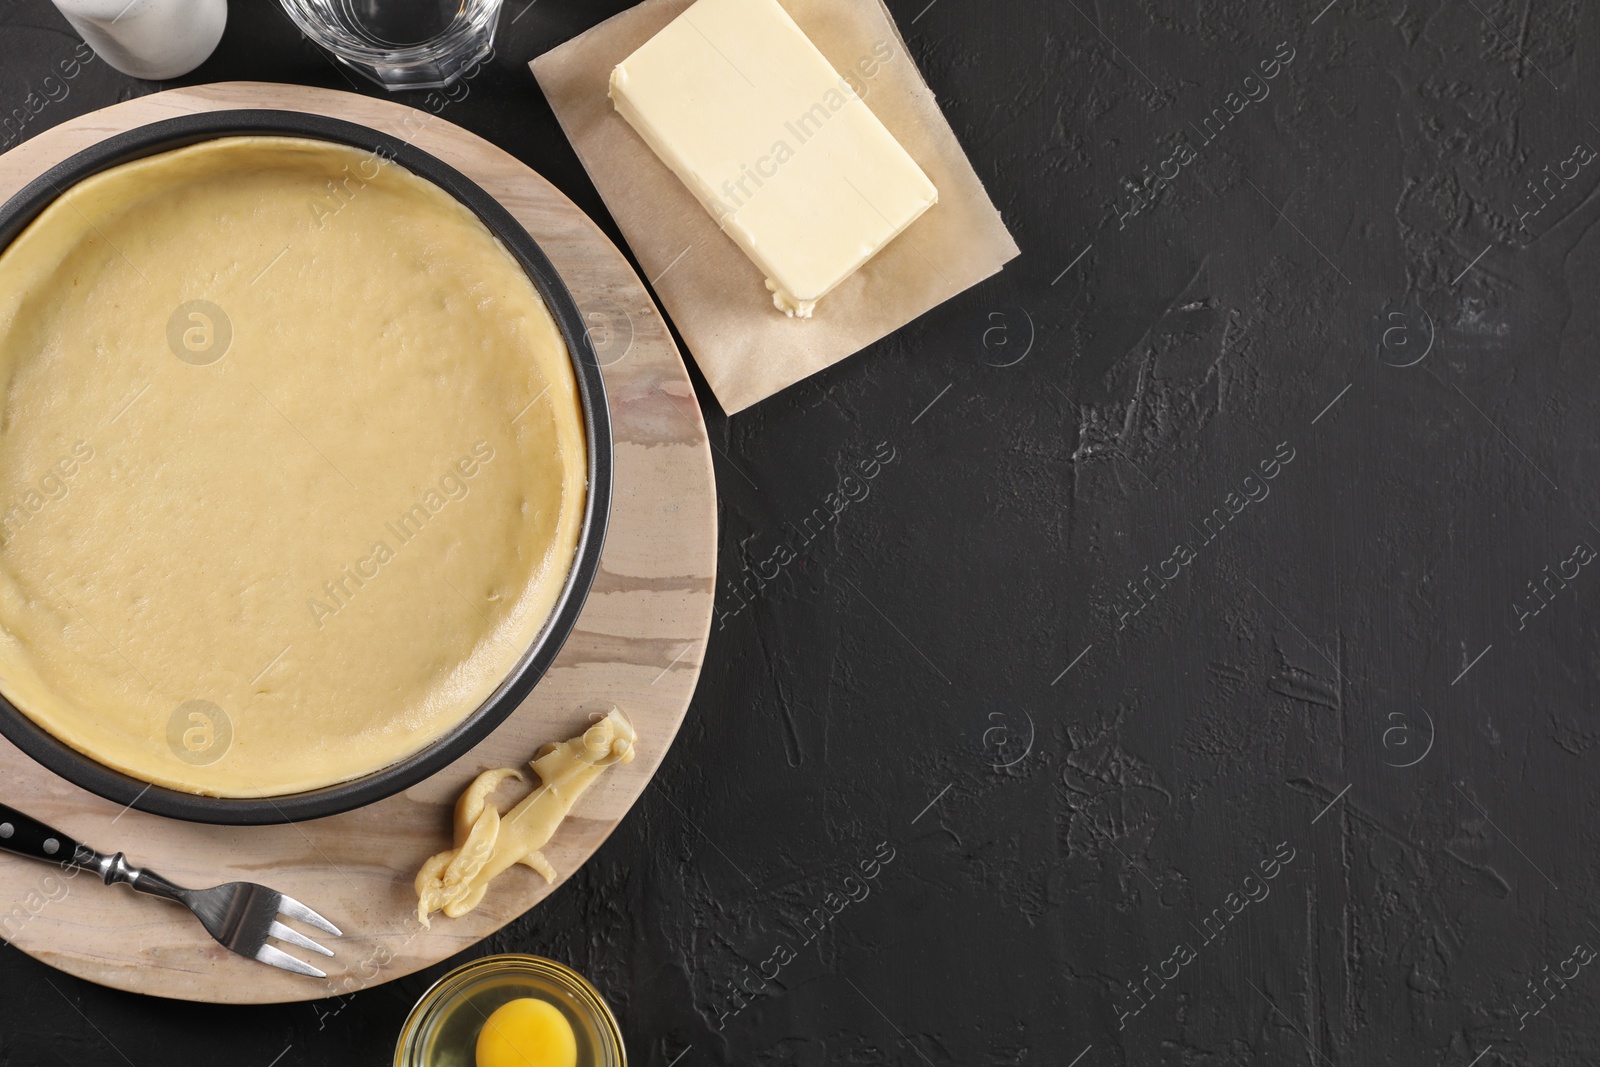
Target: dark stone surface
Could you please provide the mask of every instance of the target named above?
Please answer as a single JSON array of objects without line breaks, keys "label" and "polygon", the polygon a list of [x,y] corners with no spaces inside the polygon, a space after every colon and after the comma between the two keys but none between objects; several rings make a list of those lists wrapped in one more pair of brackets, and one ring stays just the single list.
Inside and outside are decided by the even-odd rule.
[{"label": "dark stone surface", "polygon": [[[722,520],[719,612],[694,709],[656,784],[590,864],[542,906],[467,955],[518,949],[560,958],[591,976],[619,1010],[635,1064],[1015,1064],[1589,1064],[1600,1058],[1600,973],[1580,963],[1600,936],[1586,893],[1595,880],[1597,568],[1596,419],[1597,178],[1594,83],[1583,58],[1600,16],[1573,1],[1108,4],[891,0],[911,48],[1024,250],[1007,271],[856,357],[729,421],[700,389],[716,444]],[[382,1064],[409,1004],[449,963],[341,1001],[246,1010],[161,1002],[95,988],[0,949],[0,1063]],[[617,236],[524,64],[622,4],[510,0],[496,59],[444,113],[538,168]],[[227,38],[191,81],[250,78],[351,86],[266,0],[235,1]],[[45,0],[0,8],[0,111],[18,106],[76,41]],[[22,133],[156,89],[93,62]],[[856,498],[809,540],[797,530],[844,485]],[[800,557],[749,591],[781,542]],[[881,846],[891,861],[869,882],[847,881]]]}]

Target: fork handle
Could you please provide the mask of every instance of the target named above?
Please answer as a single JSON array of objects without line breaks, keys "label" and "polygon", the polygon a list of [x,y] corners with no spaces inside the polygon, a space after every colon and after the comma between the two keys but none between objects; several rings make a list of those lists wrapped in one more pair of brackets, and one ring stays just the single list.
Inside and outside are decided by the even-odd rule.
[{"label": "fork handle", "polygon": [[0,804],[0,849],[24,856],[59,864],[65,867],[81,865],[76,861],[82,851],[92,852],[69,837],[41,822],[4,804]]},{"label": "fork handle", "polygon": [[64,868],[74,867],[94,872],[107,885],[123,883],[140,892],[180,901],[185,890],[156,874],[128,864],[121,852],[106,856],[10,806],[0,804],[0,849],[24,856],[58,864]]}]

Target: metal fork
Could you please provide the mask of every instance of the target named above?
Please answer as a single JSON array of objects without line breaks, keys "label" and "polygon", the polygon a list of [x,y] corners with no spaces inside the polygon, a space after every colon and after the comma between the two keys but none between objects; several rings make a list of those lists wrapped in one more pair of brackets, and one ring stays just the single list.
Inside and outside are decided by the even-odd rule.
[{"label": "metal fork", "polygon": [[57,863],[64,869],[75,868],[95,872],[107,886],[121,882],[140,892],[174,901],[189,908],[215,940],[234,953],[289,971],[321,979],[327,974],[268,943],[269,937],[331,957],[333,952],[276,919],[280,915],[299,920],[339,938],[343,933],[325,918],[294,899],[252,882],[233,882],[202,890],[185,889],[150,871],[127,864],[122,853],[105,856],[13,808],[0,803],[0,849],[31,858]]}]

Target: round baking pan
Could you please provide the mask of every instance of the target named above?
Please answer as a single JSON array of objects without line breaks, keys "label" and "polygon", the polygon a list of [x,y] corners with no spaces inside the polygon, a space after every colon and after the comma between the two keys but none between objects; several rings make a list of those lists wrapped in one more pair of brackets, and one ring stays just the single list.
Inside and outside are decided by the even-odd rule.
[{"label": "round baking pan", "polygon": [[0,732],[26,754],[66,780],[115,802],[160,815],[196,822],[243,825],[284,823],[324,817],[359,807],[398,793],[448,765],[488,735],[513,712],[546,671],[573,628],[597,572],[610,510],[613,460],[611,427],[602,374],[577,304],[547,256],[511,214],[479,186],[442,161],[403,140],[359,124],[293,111],[248,109],[215,111],[159,121],[106,139],[68,158],[30,183],[0,207],[0,249],[10,244],[34,218],[70,187],[99,172],[138,159],[217,138],[240,135],[275,135],[317,139],[377,152],[451,193],[480,219],[523,267],[548,307],[564,338],[574,370],[584,419],[587,454],[587,496],[576,554],[563,591],[544,627],[492,695],[457,726],[412,756],[362,777],[310,791],[260,798],[217,798],[169,789],[120,773],[83,754],[42,729],[0,693]]}]

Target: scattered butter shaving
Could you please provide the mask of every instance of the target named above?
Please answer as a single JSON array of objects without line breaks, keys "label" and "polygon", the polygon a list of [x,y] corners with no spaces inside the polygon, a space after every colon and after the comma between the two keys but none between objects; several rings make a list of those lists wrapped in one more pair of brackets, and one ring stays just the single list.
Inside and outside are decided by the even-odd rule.
[{"label": "scattered butter shaving", "polygon": [[418,917],[424,926],[431,926],[429,914],[444,907],[444,897],[443,874],[457,853],[455,849],[437,854],[425,861],[413,884],[419,898]]},{"label": "scattered butter shaving", "polygon": [[454,844],[458,849],[462,846],[483,812],[489,795],[493,793],[505,779],[513,777],[520,781],[524,779],[522,773],[516,768],[498,768],[480,774],[461,795],[455,808],[454,823]]},{"label": "scattered butter shaving", "polygon": [[637,734],[625,715],[615,707],[576,738],[543,746],[530,765],[542,783],[503,815],[488,799],[507,777],[523,778],[520,771],[510,768],[493,769],[480,774],[464,791],[456,806],[453,826],[455,847],[426,860],[414,881],[420,921],[427,927],[434,910],[456,918],[469,912],[481,902],[492,879],[518,862],[536,871],[548,882],[553,882],[558,873],[541,851],[588,787],[612,764],[632,762]]},{"label": "scattered butter shaving", "polygon": [[500,826],[499,812],[495,808],[485,806],[462,845],[454,850],[456,854],[444,872],[442,880],[444,891],[443,899],[446,906],[459,903],[469,894],[472,881],[493,854]]}]

